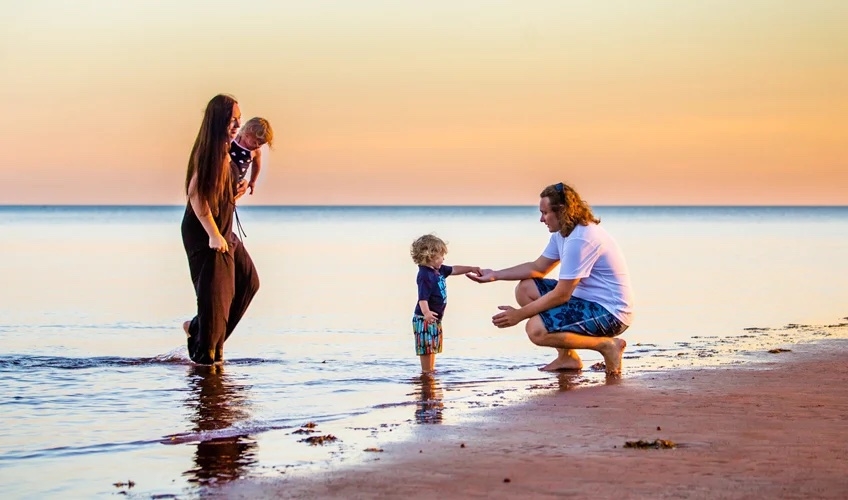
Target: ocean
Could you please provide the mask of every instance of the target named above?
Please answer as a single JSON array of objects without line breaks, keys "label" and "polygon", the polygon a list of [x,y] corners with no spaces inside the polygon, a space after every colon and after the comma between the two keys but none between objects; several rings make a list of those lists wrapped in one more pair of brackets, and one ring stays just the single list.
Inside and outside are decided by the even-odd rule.
[{"label": "ocean", "polygon": [[[512,282],[477,284],[460,275],[448,278],[448,305],[444,320],[445,341],[434,378],[421,379],[409,322],[416,301],[415,268],[408,247],[417,236],[433,232],[448,242],[446,263],[501,268],[537,258],[550,237],[535,207],[240,207],[246,245],[258,270],[262,286],[243,320],[227,343],[223,367],[196,367],[187,359],[181,323],[194,315],[195,298],[179,233],[183,207],[45,206],[0,206],[2,245],[0,306],[0,494],[4,498],[86,498],[119,494],[147,498],[189,498],[216,484],[240,478],[306,474],[328,463],[357,463],[374,455],[363,450],[410,437],[419,425],[454,425],[552,390],[566,390],[604,383],[604,374],[587,369],[576,376],[538,372],[555,352],[531,345],[521,326],[500,330],[490,324],[498,305],[514,303]],[[630,267],[636,299],[634,322],[622,337],[629,342],[624,361],[624,378],[686,367],[752,363],[773,359],[767,350],[848,335],[848,286],[848,207],[595,207],[602,223],[620,244]],[[595,352],[582,353],[586,367],[602,359]],[[325,445],[311,445],[305,438],[332,435]]]}]

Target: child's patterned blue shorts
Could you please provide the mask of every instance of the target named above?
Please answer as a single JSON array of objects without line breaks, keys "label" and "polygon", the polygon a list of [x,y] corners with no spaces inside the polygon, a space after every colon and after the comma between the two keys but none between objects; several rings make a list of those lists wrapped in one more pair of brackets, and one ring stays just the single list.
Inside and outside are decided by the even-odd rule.
[{"label": "child's patterned blue shorts", "polygon": [[[588,336],[603,337],[614,337],[624,332],[628,327],[602,306],[596,303],[572,296],[568,301],[561,305],[542,312],[540,316],[548,332],[570,332]],[[535,278],[534,281],[541,295],[544,295],[554,289],[559,281],[552,279]]]},{"label": "child's patterned blue shorts", "polygon": [[442,326],[440,321],[433,322],[429,324],[426,324],[422,315],[414,315],[412,321],[413,330],[415,339],[415,345],[416,355],[438,354],[442,352]]}]

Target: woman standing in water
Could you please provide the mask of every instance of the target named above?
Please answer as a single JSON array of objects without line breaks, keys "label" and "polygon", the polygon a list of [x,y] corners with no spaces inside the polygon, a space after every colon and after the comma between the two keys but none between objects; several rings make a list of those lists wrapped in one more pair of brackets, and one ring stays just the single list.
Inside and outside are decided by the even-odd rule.
[{"label": "woman standing in water", "polygon": [[207,105],[201,125],[189,158],[185,184],[188,200],[181,227],[182,238],[197,299],[197,314],[193,319],[184,323],[190,359],[199,364],[210,364],[223,361],[223,345],[242,317],[259,287],[258,277],[250,256],[232,230],[235,200],[246,191],[246,182],[240,182],[229,161],[229,144],[237,135],[241,122],[241,114],[237,101],[232,96],[221,94],[211,99]]}]

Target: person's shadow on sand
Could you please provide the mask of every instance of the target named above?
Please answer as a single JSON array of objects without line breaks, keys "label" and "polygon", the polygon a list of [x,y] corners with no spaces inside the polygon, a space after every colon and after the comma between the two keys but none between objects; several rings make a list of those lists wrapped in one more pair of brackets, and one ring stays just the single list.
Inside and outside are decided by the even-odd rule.
[{"label": "person's shadow on sand", "polygon": [[417,386],[414,393],[419,399],[416,404],[415,415],[415,421],[419,424],[437,424],[442,422],[444,405],[442,401],[443,397],[443,391],[437,379],[431,374],[422,374],[420,378],[414,379],[413,383]]},{"label": "person's shadow on sand", "polygon": [[[220,365],[204,366],[196,365],[191,367],[188,375],[189,393],[185,406],[192,410],[193,414],[191,418],[195,425],[194,432],[209,432],[228,428],[239,421],[246,420],[249,416],[249,403],[246,386],[236,383],[224,373],[224,367]],[[188,481],[203,484],[218,481],[227,481],[238,478],[252,465],[256,463],[256,442],[243,435],[236,435],[205,440],[198,443],[194,459],[196,466],[182,474],[189,477]]]}]

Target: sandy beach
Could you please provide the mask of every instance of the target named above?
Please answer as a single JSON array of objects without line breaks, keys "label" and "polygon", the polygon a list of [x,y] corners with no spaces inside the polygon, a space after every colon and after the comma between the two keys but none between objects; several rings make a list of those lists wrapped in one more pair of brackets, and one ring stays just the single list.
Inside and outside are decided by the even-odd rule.
[{"label": "sandy beach", "polygon": [[[423,426],[412,441],[386,445],[374,459],[354,466],[331,467],[310,475],[233,482],[206,492],[211,496],[231,498],[327,498],[552,497],[643,498],[848,498],[848,340],[830,340],[819,343],[791,346],[791,350],[774,354],[764,363],[726,367],[652,373],[593,387],[571,387],[574,375],[562,374],[525,404],[491,409],[479,423],[448,426]],[[666,439],[676,444],[674,449],[637,449],[625,447],[627,441]]]}]

